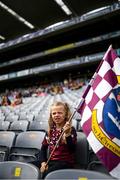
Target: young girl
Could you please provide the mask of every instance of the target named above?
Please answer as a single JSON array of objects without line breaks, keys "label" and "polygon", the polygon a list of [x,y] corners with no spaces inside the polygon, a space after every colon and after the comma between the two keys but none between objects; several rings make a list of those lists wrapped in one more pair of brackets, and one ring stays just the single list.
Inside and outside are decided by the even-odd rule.
[{"label": "young girl", "polygon": [[[44,177],[50,172],[59,169],[71,168],[74,167],[74,157],[76,142],[76,132],[74,128],[72,127],[70,122],[68,122],[71,115],[70,110],[67,104],[68,103],[59,102],[55,102],[51,107],[50,111],[50,115],[48,123],[49,123],[49,127],[48,134],[43,141],[41,151],[41,166],[40,170],[43,174],[43,178]],[[47,166],[46,164],[47,158],[48,149],[50,155],[54,147],[62,132],[63,130],[64,132],[64,133],[59,143],[51,157],[49,162]]]}]

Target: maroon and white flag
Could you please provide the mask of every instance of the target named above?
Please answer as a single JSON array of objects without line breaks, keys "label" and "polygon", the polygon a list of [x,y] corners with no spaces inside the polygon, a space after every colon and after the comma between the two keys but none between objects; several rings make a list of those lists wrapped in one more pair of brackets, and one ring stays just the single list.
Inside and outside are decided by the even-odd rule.
[{"label": "maroon and white flag", "polygon": [[111,45],[105,54],[98,68],[90,82],[84,94],[83,95],[82,100],[79,106],[78,111],[81,115],[81,125],[84,132],[87,136],[88,141],[91,146],[93,150],[113,177],[115,177],[120,178],[120,59],[112,48]]}]

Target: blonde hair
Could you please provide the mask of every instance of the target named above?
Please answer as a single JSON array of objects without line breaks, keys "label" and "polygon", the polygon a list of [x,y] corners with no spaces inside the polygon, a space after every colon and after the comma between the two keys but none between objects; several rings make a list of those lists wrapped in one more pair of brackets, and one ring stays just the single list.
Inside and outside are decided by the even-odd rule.
[{"label": "blonde hair", "polygon": [[62,102],[58,101],[59,102],[54,102],[51,106],[50,111],[50,115],[48,121],[48,131],[49,133],[52,128],[54,124],[52,117],[51,111],[52,113],[52,107],[55,106],[63,106],[64,107],[65,115],[65,122],[69,121],[70,115],[71,117],[71,112],[69,107],[67,103]]}]

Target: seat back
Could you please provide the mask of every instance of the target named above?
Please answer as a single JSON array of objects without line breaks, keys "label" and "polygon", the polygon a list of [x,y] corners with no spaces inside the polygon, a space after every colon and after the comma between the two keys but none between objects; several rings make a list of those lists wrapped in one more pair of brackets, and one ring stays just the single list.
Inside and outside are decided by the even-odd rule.
[{"label": "seat back", "polygon": [[30,131],[44,131],[48,130],[48,125],[47,127],[48,121],[47,123],[39,121],[33,121],[32,123],[31,121],[28,129]]},{"label": "seat back", "polygon": [[10,126],[10,130],[16,132],[18,135],[19,132],[23,132],[27,130],[28,125],[28,121],[20,120],[22,121],[16,121],[12,122]]},{"label": "seat back", "polygon": [[102,179],[115,179],[113,178],[109,175],[106,175],[106,174],[94,171],[85,170],[73,169],[60,169],[62,170],[57,170],[50,173],[45,177],[45,180],[60,179],[64,179],[75,180],[82,179],[80,180],[84,179],[89,180],[95,179],[93,180],[97,179],[95,180]]},{"label": "seat back", "polygon": [[6,131],[1,131],[0,134],[0,146],[5,146],[9,148],[11,148],[11,147],[13,144],[15,137],[15,133],[14,132]]},{"label": "seat back", "polygon": [[27,163],[10,161],[5,161],[7,162],[0,162],[0,179],[39,179],[40,176],[39,169],[33,165]]},{"label": "seat back", "polygon": [[11,151],[9,156],[9,160],[15,161],[30,162],[32,163],[34,160],[34,162],[38,162],[39,161],[40,163],[40,153],[42,142],[44,138],[45,134],[45,132],[31,131],[26,131],[28,132],[23,132],[19,134],[18,135],[16,139],[16,143],[15,143],[14,147],[11,148]]},{"label": "seat back", "polygon": [[91,162],[90,162],[88,166],[88,170],[91,170],[101,172],[107,174],[109,174],[108,170],[105,168],[101,161],[93,161]]},{"label": "seat back", "polygon": [[34,148],[41,149],[42,142],[45,135],[45,132],[31,131],[25,131],[27,132],[23,132],[18,135],[16,139],[15,147],[21,147],[30,148]]},{"label": "seat back", "polygon": [[14,122],[14,121],[18,121],[19,116],[18,115],[10,114],[6,117],[5,121]]},{"label": "seat back", "polygon": [[77,132],[77,143],[75,155],[76,168],[86,169],[88,165],[89,161],[89,146],[86,136],[83,132]]},{"label": "seat back", "polygon": [[0,133],[0,162],[3,161],[7,160],[10,148],[11,148],[14,142],[15,138],[15,133],[14,132],[2,131]]},{"label": "seat back", "polygon": [[9,128],[10,122],[8,121],[1,121],[0,124],[0,131],[7,131]]}]

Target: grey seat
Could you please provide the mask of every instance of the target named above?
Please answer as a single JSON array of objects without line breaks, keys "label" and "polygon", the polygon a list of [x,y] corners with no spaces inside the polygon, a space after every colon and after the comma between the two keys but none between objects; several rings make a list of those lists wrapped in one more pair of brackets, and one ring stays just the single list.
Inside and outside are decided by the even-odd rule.
[{"label": "grey seat", "polygon": [[87,168],[89,161],[89,146],[86,136],[83,132],[77,132],[77,142],[75,156],[75,166],[76,168],[85,169]]},{"label": "grey seat", "polygon": [[1,121],[0,124],[0,131],[7,131],[9,128],[10,122],[8,121]]},{"label": "grey seat", "polygon": [[7,161],[5,162],[0,162],[0,179],[23,179],[21,180],[28,179],[35,179],[35,180],[40,178],[40,176],[39,169],[33,165],[31,164],[20,162]]},{"label": "grey seat", "polygon": [[34,122],[30,122],[30,124],[28,130],[33,131],[46,131],[48,128],[47,124],[49,124],[44,122],[38,121],[32,121]]},{"label": "grey seat", "polygon": [[5,131],[1,131],[0,134],[0,161],[4,161],[7,160],[10,149],[12,146],[14,142],[15,138],[15,133],[13,132]]},{"label": "grey seat", "polygon": [[101,172],[107,174],[109,174],[108,170],[105,168],[101,161],[93,161],[91,162],[90,162],[88,166],[88,170],[96,171]]},{"label": "grey seat", "polygon": [[28,132],[23,132],[19,134],[18,135],[16,139],[16,141],[14,147],[11,148],[11,152],[9,156],[9,160],[15,161],[30,162],[37,161],[35,162],[40,161],[40,153],[42,142],[44,138],[45,134],[45,132],[31,131],[26,131]]},{"label": "grey seat", "polygon": [[101,180],[106,179],[115,179],[113,178],[109,175],[106,175],[106,174],[94,171],[85,170],[73,169],[63,169],[61,170],[57,170],[50,173],[45,177],[45,180],[60,179],[66,179],[73,180],[84,179],[91,180],[95,179],[93,180],[97,179],[95,180],[101,179],[99,180],[103,179]]},{"label": "grey seat", "polygon": [[29,123],[27,122],[29,121],[20,120],[22,121],[16,121],[12,122],[9,129],[11,130],[9,131],[13,131],[17,134],[21,132],[22,132],[26,131]]},{"label": "grey seat", "polygon": [[18,120],[19,118],[19,116],[17,115],[10,114],[6,117],[5,121],[13,122]]}]

